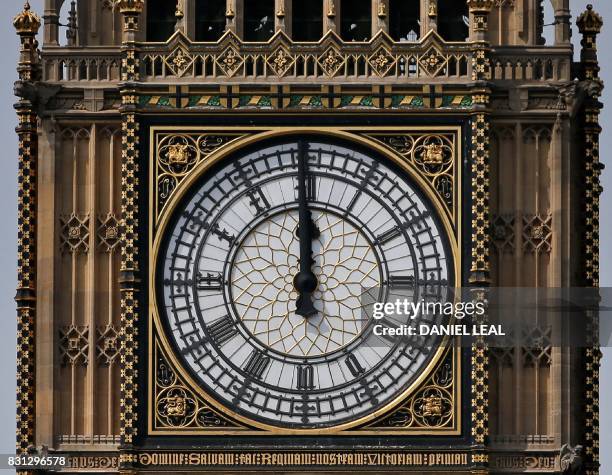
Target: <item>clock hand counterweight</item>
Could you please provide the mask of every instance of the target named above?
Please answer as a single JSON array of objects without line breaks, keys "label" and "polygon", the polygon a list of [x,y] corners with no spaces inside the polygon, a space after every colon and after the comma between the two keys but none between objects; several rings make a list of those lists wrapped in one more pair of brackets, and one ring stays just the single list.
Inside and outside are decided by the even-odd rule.
[{"label": "clock hand counterweight", "polygon": [[313,241],[316,237],[316,232],[308,204],[306,189],[306,184],[308,172],[308,161],[307,146],[304,141],[299,141],[298,146],[298,190],[299,216],[298,235],[300,246],[299,272],[294,279],[294,287],[298,293],[298,297],[296,301],[296,313],[304,317],[311,316],[317,312],[313,303],[313,294],[318,285],[318,280],[312,271],[312,267],[314,263],[312,245]]}]

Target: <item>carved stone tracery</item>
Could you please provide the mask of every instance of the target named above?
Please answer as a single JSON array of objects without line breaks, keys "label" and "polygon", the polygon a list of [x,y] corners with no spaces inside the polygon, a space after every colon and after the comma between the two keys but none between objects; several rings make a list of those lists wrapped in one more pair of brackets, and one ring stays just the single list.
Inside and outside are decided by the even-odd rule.
[{"label": "carved stone tracery", "polygon": [[97,335],[96,344],[96,350],[97,358],[100,364],[108,366],[116,361],[119,350],[119,330],[112,324],[108,324],[104,327],[98,327],[96,331]]},{"label": "carved stone tracery", "polygon": [[523,216],[523,251],[527,253],[550,253],[552,246],[552,216],[550,213],[545,215],[527,215]]},{"label": "carved stone tracery", "polygon": [[509,253],[514,253],[516,247],[515,238],[516,240],[515,231],[515,216],[507,214],[505,215],[501,215],[494,217],[492,227],[492,241],[495,249],[498,254]]},{"label": "carved stone tracery", "polygon": [[97,236],[98,240],[98,246],[103,252],[110,253],[117,251],[119,249],[120,241],[120,231],[119,226],[120,224],[118,218],[113,213],[109,213],[104,216],[98,216],[97,220],[98,222]]},{"label": "carved stone tracery", "polygon": [[89,215],[80,216],[75,213],[60,218],[61,231],[60,236],[60,245],[63,253],[80,254],[86,254],[89,250]]},{"label": "carved stone tracery", "polygon": [[60,351],[60,357],[63,365],[80,366],[87,366],[89,359],[88,353],[89,345],[89,328],[86,326],[78,326],[73,324],[60,329],[60,339],[59,343]]}]

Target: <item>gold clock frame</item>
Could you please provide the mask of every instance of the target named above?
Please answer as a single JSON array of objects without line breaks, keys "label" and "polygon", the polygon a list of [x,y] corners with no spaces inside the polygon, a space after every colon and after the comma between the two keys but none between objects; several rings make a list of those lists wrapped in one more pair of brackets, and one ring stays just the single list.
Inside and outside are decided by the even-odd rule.
[{"label": "gold clock frame", "polygon": [[[462,130],[460,126],[344,127],[252,127],[156,126],[149,130],[149,290],[149,307],[147,379],[147,434],[152,435],[276,435],[459,435],[461,431],[461,349],[450,340],[439,348],[423,372],[411,386],[382,408],[357,420],[331,427],[315,429],[287,429],[260,423],[238,414],[219,403],[199,386],[176,358],[162,329],[154,284],[156,277],[156,262],[160,249],[161,237],[175,208],[189,189],[210,167],[247,146],[269,139],[299,134],[343,139],[366,147],[390,159],[412,178],[434,206],[449,238],[454,262],[455,282],[461,282],[461,207],[459,201],[461,186]],[[452,362],[452,381],[446,389],[438,387],[450,395],[451,415],[442,426],[378,427],[375,422],[388,419],[390,415],[401,410],[406,402],[413,405],[418,391],[428,387],[436,373],[449,357]],[[159,202],[159,178],[167,175],[168,169],[160,168],[157,135],[164,133],[169,135],[194,134],[231,137],[199,158],[186,173],[182,173],[170,195],[160,207]],[[455,137],[446,173],[452,169],[453,189],[452,206],[444,202],[434,185],[434,177],[403,153],[400,147],[394,147],[384,138],[417,135],[421,137],[440,136],[441,133]],[[168,387],[159,388],[157,378],[160,361],[165,362],[175,378],[176,385],[183,401],[178,411],[189,410],[193,420],[193,411],[203,410],[215,415],[212,427],[172,426],[158,426],[160,403],[168,407]],[[172,399],[173,411],[177,411],[177,400]],[[194,397],[184,397],[185,391]],[[184,407],[188,399],[190,408]]]}]

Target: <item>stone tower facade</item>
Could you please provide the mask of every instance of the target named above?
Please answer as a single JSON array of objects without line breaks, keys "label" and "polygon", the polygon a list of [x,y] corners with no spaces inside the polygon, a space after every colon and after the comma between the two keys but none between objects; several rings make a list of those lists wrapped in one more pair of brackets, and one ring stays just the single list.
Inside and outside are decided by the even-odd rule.
[{"label": "stone tower facade", "polygon": [[[151,273],[156,227],[174,193],[191,180],[189,156],[170,157],[187,163],[182,171],[165,169],[157,132],[206,137],[198,155],[204,162],[243,141],[292,132],[335,134],[410,160],[396,139],[422,133],[456,133],[451,166],[441,171],[414,163],[415,172],[440,200],[454,231],[462,287],[597,287],[599,270],[599,113],[602,106],[596,41],[603,22],[590,6],[576,18],[582,39],[581,62],[574,61],[569,0],[552,0],[555,16],[553,45],[544,43],[543,0],[320,0],[302,3],[291,0],[72,0],[46,0],[41,18],[26,5],[13,22],[22,43],[16,84],[19,146],[19,232],[17,453],[47,453],[66,457],[65,471],[127,473],[253,470],[332,470],[327,462],[307,463],[233,459],[215,443],[202,442],[210,425],[163,425],[156,383],[163,368],[180,380],[180,372],[157,345],[151,298],[155,288]],[[245,439],[260,453],[274,452],[346,456],[380,456],[380,447],[389,447],[387,459],[345,459],[344,468],[421,473],[426,464],[435,473],[572,473],[577,464],[588,474],[598,474],[598,347],[584,351],[553,347],[544,337],[542,350],[476,348],[456,356],[463,369],[457,371],[452,430],[441,436],[425,426],[414,432],[386,434],[338,435],[321,441],[282,434],[240,435],[240,428],[210,434],[227,434],[229,446],[246,455]],[[218,414],[210,420],[230,424]],[[433,463],[435,453],[447,459]]]}]

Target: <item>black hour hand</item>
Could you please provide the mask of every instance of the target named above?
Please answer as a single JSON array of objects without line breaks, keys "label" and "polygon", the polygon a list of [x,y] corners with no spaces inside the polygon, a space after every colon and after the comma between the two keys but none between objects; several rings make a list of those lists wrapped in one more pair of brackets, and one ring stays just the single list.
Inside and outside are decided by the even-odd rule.
[{"label": "black hour hand", "polygon": [[318,280],[312,271],[312,267],[314,263],[312,246],[313,240],[318,237],[318,233],[315,229],[308,203],[306,190],[307,172],[307,161],[306,144],[300,140],[298,147],[298,194],[299,212],[298,235],[300,247],[299,266],[299,271],[294,280],[294,287],[298,293],[298,297],[296,301],[296,314],[306,317],[317,313],[313,303],[313,293],[316,289],[318,285]]},{"label": "black hour hand", "polygon": [[301,316],[307,317],[317,313],[313,300],[313,294],[318,284],[316,277],[312,272],[299,272],[294,279],[294,285],[299,295],[296,301],[296,313]]}]

